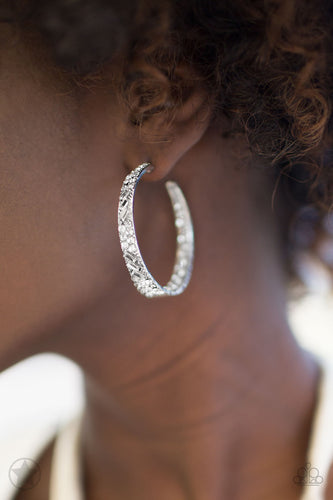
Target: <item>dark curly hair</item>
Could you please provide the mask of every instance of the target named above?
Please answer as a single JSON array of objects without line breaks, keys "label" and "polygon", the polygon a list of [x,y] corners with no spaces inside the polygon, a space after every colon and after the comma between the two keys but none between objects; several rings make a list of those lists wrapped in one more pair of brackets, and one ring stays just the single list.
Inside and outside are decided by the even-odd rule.
[{"label": "dark curly hair", "polygon": [[2,19],[22,32],[40,34],[58,66],[78,85],[90,85],[109,74],[106,70],[118,59],[118,73],[112,73],[112,80],[130,111],[131,122],[138,127],[154,117],[161,116],[171,121],[174,112],[188,98],[195,86],[201,86],[207,93],[213,113],[212,120],[219,126],[222,116],[229,117],[230,130],[220,129],[224,135],[244,134],[255,162],[271,170],[288,203],[290,221],[303,207],[312,207],[310,214],[311,238],[294,238],[289,247],[293,250],[296,245],[312,244],[326,221],[333,199],[333,178],[332,119],[331,100],[333,93],[333,4],[328,0],[163,0],[156,2],[148,0],[13,0],[2,2]]}]

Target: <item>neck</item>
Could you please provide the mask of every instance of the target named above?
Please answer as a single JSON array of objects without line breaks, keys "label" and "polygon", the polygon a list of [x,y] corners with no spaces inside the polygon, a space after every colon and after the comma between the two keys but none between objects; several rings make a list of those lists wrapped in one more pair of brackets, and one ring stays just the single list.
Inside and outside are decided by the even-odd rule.
[{"label": "neck", "polygon": [[[259,324],[256,318],[246,315],[252,326],[239,325],[235,317],[227,316],[219,318],[204,331],[168,330],[167,334],[139,350],[138,357],[158,360],[165,358],[138,377],[130,377],[122,383],[113,382],[110,392],[90,377],[86,378],[87,398],[87,410],[84,422],[84,447],[88,498],[103,499],[111,492],[116,500],[157,498],[164,500],[182,500],[231,498],[230,489],[239,488],[234,498],[245,499],[252,490],[254,498],[261,498],[280,499],[298,498],[299,492],[291,481],[297,470],[304,463],[313,410],[315,386],[315,368],[294,343],[286,325]],[[266,475],[257,492],[258,482],[264,470]]]},{"label": "neck", "polygon": [[[179,297],[150,301],[137,295],[120,263],[119,280],[103,303],[99,304],[94,315],[82,319],[82,327],[71,333],[71,345],[59,350],[78,361],[86,371],[87,410],[85,414],[83,441],[87,499],[98,500],[110,497],[121,500],[156,498],[163,500],[199,500],[227,498],[298,499],[299,492],[292,480],[298,468],[304,464],[314,406],[317,375],[315,363],[297,345],[287,323],[283,276],[277,235],[269,228],[277,226],[272,216],[262,217],[261,212],[270,214],[270,197],[253,203],[253,171],[234,171],[232,157],[204,143],[176,169],[171,177],[185,188],[196,230],[196,256],[193,276],[189,289]],[[156,187],[156,196],[150,183],[143,183],[137,223],[138,233],[144,235],[142,249],[153,272],[167,257],[172,239],[172,229],[162,216],[152,220],[143,212],[152,213],[165,201]],[[166,241],[156,242],[154,236],[162,226]],[[200,165],[209,165],[210,176]],[[170,272],[166,264],[161,274]],[[225,158],[225,165],[220,165],[220,157]],[[146,228],[148,219],[152,234]]]}]

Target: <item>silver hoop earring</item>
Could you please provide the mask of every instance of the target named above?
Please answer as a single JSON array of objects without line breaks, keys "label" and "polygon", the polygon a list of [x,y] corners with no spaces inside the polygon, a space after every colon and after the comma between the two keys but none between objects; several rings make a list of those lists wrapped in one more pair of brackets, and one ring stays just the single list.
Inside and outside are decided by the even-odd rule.
[{"label": "silver hoop earring", "polygon": [[126,176],[121,189],[118,208],[118,229],[121,247],[126,265],[135,286],[140,293],[146,297],[169,296],[179,295],[186,289],[191,277],[194,253],[194,239],[193,226],[189,209],[183,193],[178,184],[173,181],[167,181],[165,185],[171,201],[175,218],[175,224],[177,235],[177,248],[174,266],[171,278],[165,286],[161,286],[153,277],[147,268],[140,252],[135,230],[133,208],[135,191],[141,177],[147,172],[151,172],[153,168],[150,163],[143,163]]}]

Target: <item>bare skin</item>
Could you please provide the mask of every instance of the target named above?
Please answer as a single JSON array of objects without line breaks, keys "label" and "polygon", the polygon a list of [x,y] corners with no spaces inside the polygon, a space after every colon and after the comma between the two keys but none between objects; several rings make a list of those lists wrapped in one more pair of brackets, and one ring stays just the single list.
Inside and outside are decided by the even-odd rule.
[{"label": "bare skin", "polygon": [[[315,403],[318,371],[315,361],[296,344],[286,319],[286,293],[276,214],[271,210],[272,182],[264,173],[240,166],[239,151],[246,147],[238,141],[223,139],[204,117],[198,121],[197,110],[202,98],[199,92],[175,120],[171,141],[144,141],[138,131],[126,130],[127,119],[111,94],[100,88],[74,97],[35,68],[24,49],[15,46],[3,52],[2,63],[6,76],[0,81],[0,192],[0,230],[5,237],[0,249],[1,369],[33,353],[48,351],[62,353],[79,363],[86,375],[87,408],[85,412],[82,450],[87,500],[152,500],[254,500],[295,500],[301,493],[292,480],[298,468],[304,464]],[[174,242],[171,212],[161,179],[173,178],[184,189],[195,222],[196,254],[192,283],[182,296],[157,300],[141,298],[132,285],[122,260],[117,234],[116,215],[119,190],[127,171],[146,160],[151,160],[156,170],[143,180],[136,197],[136,225],[142,251],[152,272],[161,282],[167,279],[172,265]],[[45,485],[40,490],[22,494],[20,498],[46,498]],[[49,456],[40,465],[48,471]]]}]

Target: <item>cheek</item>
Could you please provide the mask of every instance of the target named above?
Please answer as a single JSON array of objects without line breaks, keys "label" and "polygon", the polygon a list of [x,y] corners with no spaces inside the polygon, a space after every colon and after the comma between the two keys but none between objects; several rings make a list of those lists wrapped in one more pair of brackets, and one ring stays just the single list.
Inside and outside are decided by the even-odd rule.
[{"label": "cheek", "polygon": [[5,122],[0,147],[0,322],[1,345],[8,345],[9,340],[19,342],[48,329],[84,308],[98,297],[112,283],[115,264],[121,257],[118,241],[116,220],[118,196],[123,174],[118,162],[117,144],[101,132],[92,134],[88,127],[83,131],[76,127],[70,127],[59,112],[59,105],[44,102],[27,106],[12,129]]}]

